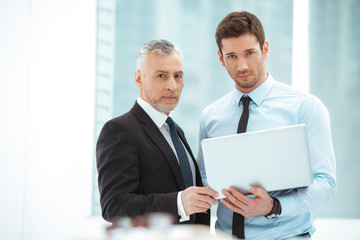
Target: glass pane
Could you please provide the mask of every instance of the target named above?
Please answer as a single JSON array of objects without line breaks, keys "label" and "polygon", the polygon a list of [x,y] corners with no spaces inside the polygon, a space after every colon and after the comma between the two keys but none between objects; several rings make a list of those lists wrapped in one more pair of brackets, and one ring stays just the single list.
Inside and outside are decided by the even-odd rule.
[{"label": "glass pane", "polygon": [[310,89],[312,93],[320,98],[328,108],[331,118],[334,147],[337,161],[337,184],[338,192],[334,201],[330,206],[319,209],[318,215],[328,217],[349,218],[360,217],[360,192],[357,185],[360,181],[360,163],[359,159],[360,153],[360,130],[358,122],[360,118],[360,109],[358,106],[360,102],[360,83],[359,79],[360,71],[360,43],[359,45],[360,31],[359,25],[360,19],[360,1],[354,0],[346,0],[342,1],[332,0],[319,0],[310,2],[310,56],[311,66],[310,75],[311,79],[310,84]]},{"label": "glass pane", "polygon": [[[215,31],[219,22],[230,12],[246,10],[252,12],[258,16],[264,25],[266,37],[270,44],[270,56],[267,62],[268,69],[276,80],[291,84],[292,36],[292,0],[283,0],[280,5],[278,0],[260,0],[256,1],[238,0],[230,0],[226,1],[218,0],[171,0],[139,0],[123,1],[99,0],[98,23],[98,42],[97,46],[98,58],[96,121],[96,139],[103,124],[112,117],[118,116],[128,111],[134,103],[139,92],[134,82],[134,74],[136,66],[135,58],[137,49],[142,43],[155,39],[163,38],[175,42],[182,50],[184,54],[185,85],[179,105],[172,114],[174,118],[184,130],[193,152],[196,157],[198,145],[198,134],[200,113],[204,107],[226,93],[232,90],[235,85],[219,62],[217,54],[217,46],[215,40]],[[97,181],[94,179],[94,208],[99,208],[98,199]],[[94,168],[94,178],[97,174]],[[98,213],[99,209],[93,212]]]}]

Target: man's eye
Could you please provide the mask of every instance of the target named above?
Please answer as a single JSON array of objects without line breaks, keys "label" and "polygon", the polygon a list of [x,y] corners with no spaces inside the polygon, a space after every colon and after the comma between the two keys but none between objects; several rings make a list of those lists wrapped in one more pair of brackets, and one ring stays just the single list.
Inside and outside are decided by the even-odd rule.
[{"label": "man's eye", "polygon": [[233,59],[237,56],[233,55],[229,55],[228,57],[229,59]]},{"label": "man's eye", "polygon": [[255,52],[253,51],[250,51],[246,52],[246,55],[251,55]]},{"label": "man's eye", "polygon": [[158,77],[161,78],[165,78],[165,74],[158,74]]},{"label": "man's eye", "polygon": [[175,78],[182,78],[183,77],[182,74],[177,74],[176,73]]}]

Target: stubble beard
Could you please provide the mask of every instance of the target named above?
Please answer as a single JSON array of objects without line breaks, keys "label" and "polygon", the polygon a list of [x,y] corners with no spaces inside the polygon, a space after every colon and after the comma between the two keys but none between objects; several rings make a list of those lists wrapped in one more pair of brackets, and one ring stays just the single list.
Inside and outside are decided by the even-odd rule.
[{"label": "stubble beard", "polygon": [[178,103],[177,102],[174,106],[173,104],[173,107],[167,107],[163,105],[165,104],[160,103],[156,103],[155,106],[155,108],[159,110],[161,112],[166,114],[169,113],[175,109]]},{"label": "stubble beard", "polygon": [[[237,80],[236,76],[233,78],[238,88],[243,89],[250,89],[254,90],[255,89],[251,89],[255,86],[261,81],[262,81],[261,77],[264,75],[262,74],[264,71],[261,66],[259,69],[259,71],[257,71],[257,74],[253,74],[255,73],[251,71],[250,72],[246,72],[244,73],[249,73],[251,74],[250,79],[247,80],[249,81],[242,82],[241,80]],[[239,73],[240,72],[236,73],[239,74]],[[242,74],[244,74],[243,72]]]},{"label": "stubble beard", "polygon": [[259,80],[259,76],[257,75],[253,75],[253,73],[252,72],[248,72],[251,74],[250,78],[245,81],[239,80],[237,78],[238,72],[237,74],[233,79],[235,82],[236,86],[242,89],[249,89],[255,86],[256,84]]}]

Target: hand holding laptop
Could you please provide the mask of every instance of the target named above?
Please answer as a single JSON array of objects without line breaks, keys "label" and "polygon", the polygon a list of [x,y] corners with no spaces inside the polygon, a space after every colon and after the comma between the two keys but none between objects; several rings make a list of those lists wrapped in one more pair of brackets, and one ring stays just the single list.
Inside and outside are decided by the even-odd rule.
[{"label": "hand holding laptop", "polygon": [[218,197],[218,193],[208,187],[203,187],[191,186],[193,187],[189,187],[182,191],[181,196],[184,209],[186,215],[190,215],[196,213],[206,212],[213,205],[217,205],[217,202],[215,198]]},{"label": "hand holding laptop", "polygon": [[259,216],[263,216],[269,213],[273,206],[273,200],[266,191],[260,188],[251,188],[250,193],[257,196],[255,198],[251,198],[244,195],[238,191],[234,187],[230,187],[229,191],[223,189],[222,193],[227,199],[220,199],[221,202],[231,210],[244,216],[245,218]]}]

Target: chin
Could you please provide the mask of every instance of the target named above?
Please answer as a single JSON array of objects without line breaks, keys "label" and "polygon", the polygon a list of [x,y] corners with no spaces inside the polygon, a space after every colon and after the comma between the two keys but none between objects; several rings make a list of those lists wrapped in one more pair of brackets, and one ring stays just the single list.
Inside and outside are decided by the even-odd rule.
[{"label": "chin", "polygon": [[249,89],[255,86],[256,84],[257,83],[252,81],[249,81],[245,82],[238,82],[237,84],[240,88],[245,89]]},{"label": "chin", "polygon": [[162,112],[166,114],[171,112],[172,111],[176,108],[177,104],[170,106],[158,105],[157,108],[160,112]]}]

